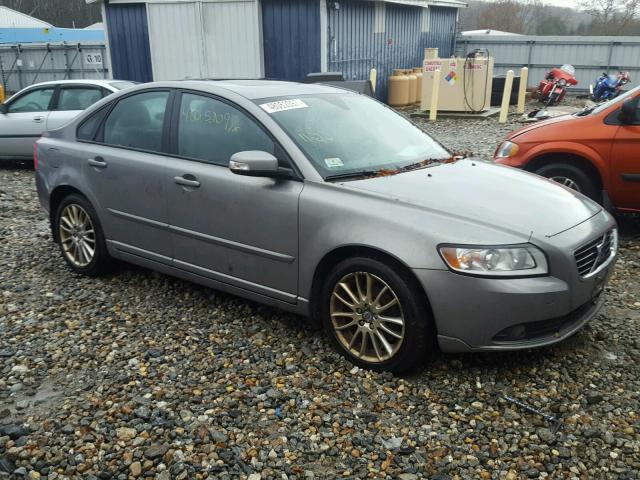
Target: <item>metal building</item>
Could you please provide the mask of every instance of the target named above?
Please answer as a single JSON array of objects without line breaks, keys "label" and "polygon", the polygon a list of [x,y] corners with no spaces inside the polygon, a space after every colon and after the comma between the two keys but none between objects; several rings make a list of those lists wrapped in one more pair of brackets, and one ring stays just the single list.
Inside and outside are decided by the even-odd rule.
[{"label": "metal building", "polygon": [[407,68],[421,65],[425,47],[438,47],[443,57],[452,55],[454,50],[458,12],[465,4],[458,0],[144,0],[85,0],[89,3],[102,2],[113,75],[118,78],[142,81],[191,78],[270,78],[300,81],[310,72],[329,71],[342,71],[346,79],[366,79],[372,67],[378,70],[377,94],[383,99],[386,95],[386,80],[394,68]]}]

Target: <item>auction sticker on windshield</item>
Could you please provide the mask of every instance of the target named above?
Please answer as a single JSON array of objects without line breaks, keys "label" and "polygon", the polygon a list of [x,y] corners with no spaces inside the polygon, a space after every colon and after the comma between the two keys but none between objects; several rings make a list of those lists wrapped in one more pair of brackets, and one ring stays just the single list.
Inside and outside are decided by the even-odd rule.
[{"label": "auction sticker on windshield", "polygon": [[344,166],[344,164],[340,158],[325,158],[324,161],[327,167],[330,168],[335,168]]},{"label": "auction sticker on windshield", "polygon": [[288,110],[304,108],[308,108],[308,105],[299,99],[290,99],[284,100],[271,102],[260,105],[266,112],[270,114]]}]

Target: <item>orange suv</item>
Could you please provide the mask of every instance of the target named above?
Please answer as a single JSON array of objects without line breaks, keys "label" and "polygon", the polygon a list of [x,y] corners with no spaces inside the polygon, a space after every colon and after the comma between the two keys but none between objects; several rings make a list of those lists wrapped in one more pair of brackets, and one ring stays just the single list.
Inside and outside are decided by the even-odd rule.
[{"label": "orange suv", "polygon": [[575,190],[601,203],[610,210],[629,211],[640,211],[640,86],[608,102],[585,109],[573,115],[566,115],[526,126],[511,133],[508,137],[496,150],[494,157],[496,163],[520,168],[548,178]]}]

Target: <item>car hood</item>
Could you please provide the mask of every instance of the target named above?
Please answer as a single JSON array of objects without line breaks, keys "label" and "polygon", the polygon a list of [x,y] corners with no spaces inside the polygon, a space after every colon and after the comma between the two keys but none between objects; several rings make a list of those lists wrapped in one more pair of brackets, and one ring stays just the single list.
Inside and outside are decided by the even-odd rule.
[{"label": "car hood", "polygon": [[578,193],[535,175],[508,167],[493,164],[478,160],[466,159],[451,163],[442,164],[398,174],[345,182],[345,187],[377,194],[424,208],[448,216],[460,218],[468,221],[519,234],[529,238],[533,236],[553,236],[586,221],[601,210],[600,206]]},{"label": "car hood", "polygon": [[576,117],[570,114],[566,114],[568,115],[564,115],[533,123],[531,123],[526,126],[521,128],[514,131],[509,134],[508,139],[511,140],[521,135],[540,128],[545,127],[549,125],[557,124],[569,121],[575,120],[580,117]]}]

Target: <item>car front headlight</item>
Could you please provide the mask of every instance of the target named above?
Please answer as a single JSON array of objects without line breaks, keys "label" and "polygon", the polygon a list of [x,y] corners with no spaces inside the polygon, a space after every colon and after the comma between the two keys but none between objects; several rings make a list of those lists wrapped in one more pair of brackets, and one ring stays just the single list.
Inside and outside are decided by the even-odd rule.
[{"label": "car front headlight", "polygon": [[543,252],[532,245],[514,246],[467,246],[463,245],[453,246],[439,246],[440,254],[447,265],[453,270],[460,273],[479,276],[512,277],[523,277],[545,275],[549,272],[546,258]]},{"label": "car front headlight", "polygon": [[519,148],[517,144],[508,140],[502,143],[496,151],[496,158],[506,158],[515,156],[518,152]]}]

